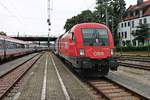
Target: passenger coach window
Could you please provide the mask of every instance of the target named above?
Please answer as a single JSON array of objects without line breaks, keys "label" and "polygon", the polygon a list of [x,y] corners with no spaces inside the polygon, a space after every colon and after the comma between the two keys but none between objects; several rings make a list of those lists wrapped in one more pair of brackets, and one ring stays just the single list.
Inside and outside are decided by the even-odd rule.
[{"label": "passenger coach window", "polygon": [[82,29],[83,39],[84,45],[86,45],[89,46],[87,45],[94,46],[107,46],[109,44],[108,41],[108,33],[106,29],[98,29],[91,28],[87,29]]},{"label": "passenger coach window", "polygon": [[3,49],[3,42],[4,41],[0,40],[0,49]]}]

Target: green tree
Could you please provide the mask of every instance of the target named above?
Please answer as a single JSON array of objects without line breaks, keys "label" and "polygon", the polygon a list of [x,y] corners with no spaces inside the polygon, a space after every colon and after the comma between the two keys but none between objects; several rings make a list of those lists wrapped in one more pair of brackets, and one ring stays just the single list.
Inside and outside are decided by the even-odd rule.
[{"label": "green tree", "polygon": [[107,8],[108,24],[109,28],[113,29],[112,31],[116,33],[118,28],[118,23],[122,20],[122,16],[123,17],[126,10],[126,4],[124,0],[97,0],[97,2],[96,11],[95,11],[97,15],[98,19],[99,17],[99,22],[106,23],[106,10]]},{"label": "green tree", "polygon": [[124,0],[114,0],[112,1],[111,2],[112,12],[111,16],[113,23],[114,29],[113,27],[113,32],[115,32],[116,33],[118,28],[118,24],[121,20],[122,22],[122,18],[124,15],[126,10],[126,6],[125,8],[126,4]]},{"label": "green tree", "polygon": [[107,10],[108,26],[111,30],[112,31],[115,43],[115,44],[119,44],[120,39],[119,38],[117,35],[117,31],[119,22],[122,21],[122,17],[124,16],[126,9],[126,4],[124,0],[97,0],[97,1],[96,5],[97,3],[96,10],[94,12],[96,16],[97,20],[96,18],[97,22],[98,22],[106,24],[106,8]]},{"label": "green tree", "polygon": [[68,31],[69,31],[69,28],[70,30],[72,26],[73,28],[73,25],[77,24],[77,19],[79,19],[75,16],[73,17],[69,19],[68,18],[64,27],[65,30]]},{"label": "green tree", "polygon": [[89,10],[84,10],[86,11],[82,11],[82,13],[77,15],[78,16],[75,16],[69,19],[68,18],[64,27],[65,30],[68,31],[70,29],[76,24],[88,22],[95,22],[95,19],[93,13]]},{"label": "green tree", "polygon": [[111,15],[112,21],[111,28],[114,38],[115,44],[119,44],[120,39],[119,38],[117,35],[118,26],[119,22],[120,22],[124,19],[122,19],[125,14],[126,9],[125,5],[126,7],[126,4],[124,0],[114,0],[111,2],[112,8],[112,17]]},{"label": "green tree", "polygon": [[[98,22],[106,24],[106,11],[107,9],[107,13],[108,17],[107,15],[108,19],[111,19],[109,18],[110,16],[108,15],[112,15],[112,11],[111,2],[110,4],[111,0],[97,0],[96,7],[95,6],[96,11],[95,9],[94,14],[96,15],[97,21]],[[108,23],[109,25],[111,24],[109,23]]]},{"label": "green tree", "polygon": [[149,24],[140,24],[137,28],[136,32],[131,33],[134,37],[135,35],[135,40],[139,40],[138,41],[143,43],[144,45],[144,39],[148,37],[149,35],[150,37],[150,29],[148,25]]},{"label": "green tree", "polygon": [[84,11],[80,14],[71,18],[67,19],[66,23],[64,27],[65,30],[67,31],[73,26],[76,24],[80,23],[89,22],[96,22],[106,24],[106,11],[107,13],[108,23],[108,27],[111,29],[114,36],[114,39],[116,43],[119,42],[117,34],[118,24],[121,21],[126,9],[125,6],[126,4],[124,0],[97,0],[96,7],[95,6],[95,11],[86,10]]}]

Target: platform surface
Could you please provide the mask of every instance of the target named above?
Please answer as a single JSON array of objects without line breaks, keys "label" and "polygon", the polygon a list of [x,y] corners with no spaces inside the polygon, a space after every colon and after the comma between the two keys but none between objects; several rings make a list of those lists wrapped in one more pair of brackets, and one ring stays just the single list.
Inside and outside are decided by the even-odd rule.
[{"label": "platform surface", "polygon": [[[58,58],[51,53],[45,53],[33,67],[29,78],[28,79],[25,86],[18,92],[20,94],[17,99],[18,100],[43,100],[41,99],[45,97],[45,100],[67,100],[69,98],[68,100],[90,100],[94,100],[94,98],[86,88],[83,83],[78,80],[78,78],[71,73]],[[47,71],[46,69],[47,74],[46,83],[45,90],[46,88],[44,95],[43,92],[43,88],[45,73],[46,65],[47,67]],[[64,86],[64,88],[62,85],[59,79],[58,75],[56,71],[56,67]],[[65,93],[63,88],[67,89]],[[68,96],[68,98],[66,95],[67,92]]]}]

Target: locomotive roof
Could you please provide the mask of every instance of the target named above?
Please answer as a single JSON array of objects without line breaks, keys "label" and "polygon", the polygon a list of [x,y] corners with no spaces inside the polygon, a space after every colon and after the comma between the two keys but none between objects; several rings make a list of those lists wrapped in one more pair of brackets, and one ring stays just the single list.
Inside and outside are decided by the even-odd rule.
[{"label": "locomotive roof", "polygon": [[0,35],[0,40],[6,39],[4,40],[8,41],[13,42],[21,44],[27,44],[27,42],[13,38],[12,38],[8,36]]},{"label": "locomotive roof", "polygon": [[77,24],[70,30],[72,31],[76,29],[76,28],[89,27],[102,27],[107,29],[107,26],[103,24],[97,23],[80,23],[82,24]]}]

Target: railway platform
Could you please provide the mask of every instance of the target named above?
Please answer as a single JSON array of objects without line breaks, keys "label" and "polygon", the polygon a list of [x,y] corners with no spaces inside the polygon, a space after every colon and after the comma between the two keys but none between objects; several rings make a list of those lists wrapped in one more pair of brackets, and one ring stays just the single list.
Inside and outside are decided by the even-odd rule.
[{"label": "railway platform", "polygon": [[[43,53],[36,53],[17,59],[5,64],[1,65],[0,66],[0,78],[4,75],[4,74],[9,72],[12,69],[31,59],[35,57],[35,59],[39,57],[39,58],[27,72],[19,82],[7,93],[2,100],[101,100],[105,99],[100,96],[100,97],[96,94],[99,94],[94,90],[87,84],[82,81],[68,69],[64,63],[52,53],[50,52],[45,52]],[[150,98],[150,89],[149,91],[150,86],[138,82],[134,79],[130,77],[128,77],[124,75],[118,71],[119,72],[110,72],[107,78],[115,81],[123,86],[127,87],[131,90],[136,92],[146,97]],[[1,84],[2,80],[0,79],[0,94],[2,92],[1,87],[5,84]],[[113,92],[107,91],[108,93],[112,93]],[[122,98],[118,99],[116,100],[122,100]],[[100,84],[104,85],[105,88],[105,84]],[[110,94],[113,95],[117,95],[115,94]],[[97,80],[101,80],[100,78]]]},{"label": "railway platform", "polygon": [[85,85],[76,78],[68,69],[64,67],[63,63],[51,53],[48,52],[44,54],[41,57],[34,65],[29,71],[26,75],[24,79],[20,89],[11,97],[12,96],[7,96],[3,99],[6,100],[47,100],[92,100],[96,99],[92,96],[88,90]]}]

